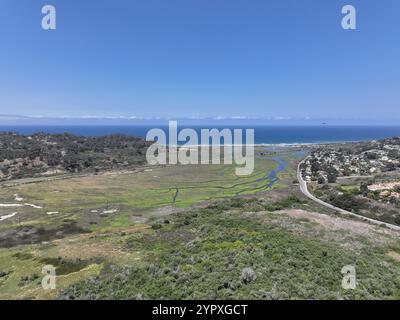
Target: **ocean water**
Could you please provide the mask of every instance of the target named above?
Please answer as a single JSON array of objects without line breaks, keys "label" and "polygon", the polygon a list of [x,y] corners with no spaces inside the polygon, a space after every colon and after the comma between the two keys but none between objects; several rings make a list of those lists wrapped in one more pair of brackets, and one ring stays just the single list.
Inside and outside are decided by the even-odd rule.
[{"label": "ocean water", "polygon": [[[280,144],[313,143],[343,142],[360,141],[366,141],[391,137],[396,136],[400,136],[400,126],[338,126],[326,125],[304,126],[279,126],[275,125],[271,126],[261,126],[263,125],[247,126],[228,126],[227,129],[255,129],[255,144]],[[0,131],[11,131],[23,134],[32,134],[37,132],[56,133],[62,133],[66,132],[78,135],[91,136],[99,136],[118,133],[121,134],[144,137],[149,130],[155,128],[164,129],[167,134],[168,132],[167,126],[121,125],[106,125],[102,126],[88,125],[71,126],[0,126]],[[201,129],[207,129],[216,128],[220,130],[227,127],[221,126],[182,126],[177,129],[190,128],[196,130],[199,134]]]}]

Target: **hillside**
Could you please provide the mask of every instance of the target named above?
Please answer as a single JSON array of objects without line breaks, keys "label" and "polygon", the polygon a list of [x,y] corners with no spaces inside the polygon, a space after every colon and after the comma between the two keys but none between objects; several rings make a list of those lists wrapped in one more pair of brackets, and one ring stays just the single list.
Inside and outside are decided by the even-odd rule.
[{"label": "hillside", "polygon": [[55,134],[37,133],[29,136],[25,135],[21,135],[11,132],[2,132],[0,135],[0,180],[4,180],[66,173],[89,172],[95,172],[118,168],[122,168],[139,165],[144,163],[146,150],[148,143],[140,138],[121,135],[111,135],[99,137],[90,137],[78,136],[66,133],[62,134]]},{"label": "hillside", "polygon": [[[83,175],[71,176],[66,179],[36,179],[31,183],[2,184],[0,191],[0,299],[266,299],[387,299],[400,297],[400,245],[397,232],[344,217],[339,217],[328,209],[319,206],[301,195],[296,179],[297,164],[301,158],[296,150],[288,148],[272,152],[260,147],[256,153],[255,172],[250,177],[236,177],[234,165],[138,167],[134,170],[106,172],[96,175]],[[56,290],[43,290],[41,286],[42,268],[46,265],[54,265],[57,277]],[[343,290],[341,268],[349,265],[354,266],[357,273],[357,289]],[[277,158],[285,160],[289,165],[277,175],[277,180],[269,181],[269,173],[278,166]]]}]

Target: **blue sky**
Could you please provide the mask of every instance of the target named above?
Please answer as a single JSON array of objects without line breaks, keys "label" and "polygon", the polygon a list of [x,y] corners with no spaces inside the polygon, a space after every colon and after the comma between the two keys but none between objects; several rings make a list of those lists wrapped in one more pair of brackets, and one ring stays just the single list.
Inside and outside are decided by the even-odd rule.
[{"label": "blue sky", "polygon": [[[238,117],[278,119],[352,119],[356,121],[400,121],[400,0],[328,0],[126,0],[82,1],[60,0],[47,1],[31,0],[0,0],[0,115],[19,115],[57,117],[101,116],[182,118],[187,117]],[[41,29],[41,6],[52,3],[57,8],[57,31],[45,31]],[[357,10],[357,30],[344,31],[341,27],[341,7],[346,4],[353,4]]]}]

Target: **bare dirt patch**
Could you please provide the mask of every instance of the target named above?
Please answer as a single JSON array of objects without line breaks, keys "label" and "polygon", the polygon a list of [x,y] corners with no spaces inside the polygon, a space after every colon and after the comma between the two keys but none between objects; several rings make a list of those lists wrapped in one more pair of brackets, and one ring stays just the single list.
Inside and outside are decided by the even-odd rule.
[{"label": "bare dirt patch", "polygon": [[158,208],[152,210],[149,212],[149,216],[154,217],[161,217],[181,212],[185,210],[184,208],[180,208],[172,206],[166,206]]},{"label": "bare dirt patch", "polygon": [[103,242],[98,242],[96,243],[89,243],[85,244],[77,243],[63,243],[58,250],[58,254],[63,257],[69,259],[88,259],[96,257],[118,257],[119,251],[111,243]]},{"label": "bare dirt patch", "polygon": [[369,236],[376,233],[376,232],[388,234],[393,234],[393,231],[388,230],[371,225],[361,221],[357,221],[315,212],[311,212],[299,209],[293,209],[289,210],[283,210],[282,213],[295,218],[302,218],[318,224],[327,229],[335,231],[340,230],[346,230],[358,235]]},{"label": "bare dirt patch", "polygon": [[345,218],[341,217],[298,209],[284,209],[286,210],[277,211],[265,218],[265,223],[275,223],[301,236],[308,236],[313,238],[317,235],[319,239],[330,242],[333,241],[340,243],[342,247],[358,252],[366,246],[375,245],[386,245],[391,242],[395,242],[399,234],[395,231],[387,229],[360,221]]},{"label": "bare dirt patch", "polygon": [[388,256],[399,262],[400,262],[400,254],[394,251],[391,251],[387,253]]},{"label": "bare dirt patch", "polygon": [[[278,189],[276,190],[270,190],[262,192],[261,192],[256,196],[261,197],[263,198],[261,199],[267,200],[273,202],[277,202],[282,200],[288,197],[291,193],[288,189]],[[250,196],[246,196],[246,198],[254,198],[254,195]]]}]

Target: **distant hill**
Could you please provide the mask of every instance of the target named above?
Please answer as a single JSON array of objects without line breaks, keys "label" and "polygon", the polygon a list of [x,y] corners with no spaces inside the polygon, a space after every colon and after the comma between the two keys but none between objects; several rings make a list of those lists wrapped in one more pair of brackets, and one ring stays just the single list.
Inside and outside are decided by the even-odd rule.
[{"label": "distant hill", "polygon": [[90,172],[96,172],[104,170],[133,167],[144,163],[146,151],[149,143],[141,138],[116,134],[99,137],[90,137],[78,136],[66,133],[62,134],[49,134],[40,132],[32,135],[22,135],[12,132],[0,132],[0,180],[4,180],[37,176],[50,175],[65,173]]}]

